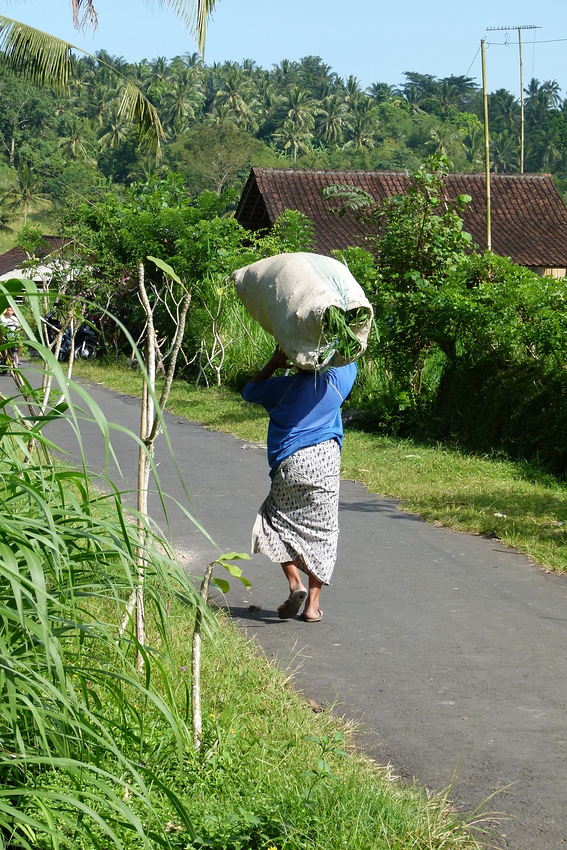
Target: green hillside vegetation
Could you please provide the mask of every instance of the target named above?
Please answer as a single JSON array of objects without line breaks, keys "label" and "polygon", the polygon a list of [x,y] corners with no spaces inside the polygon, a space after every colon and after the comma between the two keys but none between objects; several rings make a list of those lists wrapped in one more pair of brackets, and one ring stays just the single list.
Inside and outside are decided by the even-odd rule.
[{"label": "green hillside vegetation", "polygon": [[[76,58],[74,76],[67,95],[37,89],[5,70],[0,73],[0,149],[4,167],[0,173],[2,219],[17,232],[19,217],[52,205],[57,208],[74,192],[90,198],[110,186],[117,188],[172,171],[183,173],[188,191],[240,189],[251,165],[310,168],[415,169],[430,154],[447,156],[450,171],[482,170],[482,97],[475,80],[467,76],[436,77],[409,71],[398,88],[379,82],[364,90],[354,76],[342,79],[318,57],[308,56],[295,63],[285,60],[267,71],[251,60],[206,66],[197,54],[130,63],[101,51],[97,57]],[[562,190],[567,186],[567,108],[557,81],[530,80],[525,92],[525,170],[551,172]],[[520,159],[520,104],[517,96],[501,88],[489,95],[492,170],[501,173],[518,172]],[[139,143],[136,129],[119,114],[120,86],[112,68],[131,79],[156,106],[167,135],[160,162]]]}]

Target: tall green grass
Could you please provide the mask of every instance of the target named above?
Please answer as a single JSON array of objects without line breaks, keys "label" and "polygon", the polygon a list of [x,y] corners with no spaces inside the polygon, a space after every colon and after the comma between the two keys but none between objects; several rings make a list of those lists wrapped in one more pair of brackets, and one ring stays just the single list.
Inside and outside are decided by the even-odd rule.
[{"label": "tall green grass", "polygon": [[[167,612],[168,600],[178,596],[191,606],[195,593],[173,550],[148,522],[145,549],[147,614],[160,638],[159,654],[149,646],[139,647],[145,658],[144,676],[137,674],[135,632],[128,620],[128,599],[136,583],[136,518],[125,508],[120,494],[106,477],[99,478],[97,491],[84,463],[79,471],[58,467],[48,458],[54,443],[44,433],[45,423],[60,421],[60,427],[73,427],[81,447],[80,420],[97,422],[111,452],[108,424],[103,414],[85,391],[67,378],[49,350],[43,347],[20,312],[20,318],[29,346],[41,356],[39,370],[54,381],[54,401],[43,405],[44,389],[35,389],[21,373],[4,368],[3,385],[8,385],[12,373],[18,390],[0,400],[0,847],[37,848],[81,847],[124,848],[134,837],[140,847],[170,846],[169,838],[155,814],[155,787],[159,787],[190,831],[186,807],[172,788],[163,787],[147,755],[146,719],[149,709],[154,723],[158,717],[171,759],[181,762],[190,739],[189,719],[171,689],[170,627]],[[73,388],[81,401],[80,409],[75,405]],[[33,311],[38,311],[30,288]]]}]

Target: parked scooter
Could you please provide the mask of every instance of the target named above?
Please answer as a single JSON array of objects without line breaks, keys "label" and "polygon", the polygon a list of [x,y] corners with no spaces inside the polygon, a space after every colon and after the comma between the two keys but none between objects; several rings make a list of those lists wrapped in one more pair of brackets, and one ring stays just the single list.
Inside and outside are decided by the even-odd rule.
[{"label": "parked scooter", "polygon": [[[98,333],[89,322],[83,322],[80,326],[75,337],[75,349],[74,353],[75,357],[80,357],[84,359],[92,359],[96,358],[98,349]],[[43,318],[49,343],[53,343],[61,328],[61,324],[56,317],[56,312],[52,311]],[[71,353],[73,329],[71,323],[63,333],[58,358],[59,361],[67,361]]]}]

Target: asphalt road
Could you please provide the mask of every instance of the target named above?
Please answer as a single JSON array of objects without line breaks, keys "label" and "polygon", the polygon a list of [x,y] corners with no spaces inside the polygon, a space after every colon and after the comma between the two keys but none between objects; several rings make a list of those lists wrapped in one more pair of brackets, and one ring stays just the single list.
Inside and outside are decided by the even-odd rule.
[{"label": "asphalt road", "polygon": [[[438,791],[450,786],[450,798],[465,815],[480,808],[491,831],[485,844],[516,850],[558,850],[567,844],[567,577],[547,573],[495,541],[440,529],[400,510],[396,502],[369,494],[361,484],[346,480],[341,486],[339,555],[332,586],[322,591],[323,622],[316,624],[278,620],[275,607],[287,596],[282,571],[261,555],[243,565],[253,587],[248,591],[234,579],[227,600],[232,616],[259,642],[267,656],[295,673],[296,686],[319,704],[334,704],[336,713],[358,721],[360,745],[381,764],[391,762],[397,775]],[[223,551],[247,551],[256,510],[267,493],[269,482],[265,449],[168,415],[168,433],[192,503],[191,509]],[[189,571],[200,574],[216,550],[171,502],[169,521],[176,547],[189,558]],[[94,386],[91,392],[109,420],[138,432],[139,402]],[[118,431],[112,438],[124,478],[114,477],[121,490],[135,487],[137,447]],[[156,444],[161,486],[165,492],[187,504],[163,435]],[[82,430],[90,468],[96,470],[104,464],[103,442],[94,426],[84,423]],[[76,450],[72,429],[49,425],[49,435],[74,457]],[[158,522],[164,522],[157,499],[149,500]]]}]

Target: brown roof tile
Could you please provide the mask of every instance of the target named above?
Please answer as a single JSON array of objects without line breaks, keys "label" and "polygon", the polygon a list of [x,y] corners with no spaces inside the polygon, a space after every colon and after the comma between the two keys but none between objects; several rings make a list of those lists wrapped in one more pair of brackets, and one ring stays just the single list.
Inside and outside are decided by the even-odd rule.
[{"label": "brown roof tile", "polygon": [[[0,276],[10,272],[16,269],[21,269],[24,263],[28,258],[22,249],[15,247],[0,255]],[[61,248],[65,240],[59,237],[51,236],[43,236],[42,239],[46,244],[43,250],[38,251],[38,256],[43,257],[47,256]]]},{"label": "brown roof tile", "polygon": [[[317,252],[328,255],[332,250],[362,243],[369,230],[350,213],[341,218],[328,212],[334,203],[323,199],[322,188],[336,184],[345,184],[359,187],[379,201],[407,190],[411,178],[407,172],[278,170],[253,168],[240,200],[236,214],[238,220],[244,227],[254,230],[270,228],[284,209],[299,210],[309,217],[314,224]],[[509,257],[518,264],[530,267],[567,268],[567,208],[548,174],[510,175],[493,174],[491,178],[491,223],[492,249],[496,254]],[[485,174],[448,174],[445,182],[447,195],[451,200],[462,194],[468,194],[473,198],[463,215],[464,227],[483,251],[486,246]]]}]

